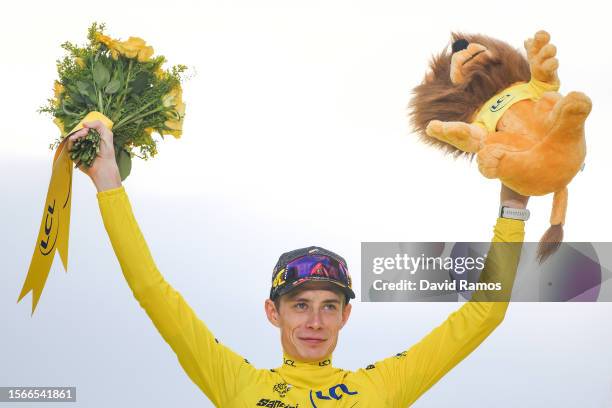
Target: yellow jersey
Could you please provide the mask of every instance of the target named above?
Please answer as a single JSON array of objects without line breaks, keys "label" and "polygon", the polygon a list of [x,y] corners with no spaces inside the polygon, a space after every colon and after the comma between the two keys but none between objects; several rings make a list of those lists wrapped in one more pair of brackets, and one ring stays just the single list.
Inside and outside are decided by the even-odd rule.
[{"label": "yellow jersey", "polygon": [[[481,343],[503,319],[508,302],[468,301],[415,345],[387,358],[354,371],[334,367],[330,356],[318,362],[300,362],[283,354],[283,363],[275,369],[257,369],[244,358],[217,340],[205,324],[201,321],[179,293],[168,284],[157,268],[135,218],[124,187],[98,193],[98,200],[104,224],[124,275],[136,299],[148,315],[159,332],[175,353],[185,372],[215,406],[232,408],[253,407],[296,408],[405,407],[411,404]],[[494,229],[494,242],[523,242],[525,222],[499,218]],[[503,262],[504,267],[495,272],[512,286],[520,255],[520,244],[505,254],[511,262]],[[476,292],[473,298],[486,299]],[[493,256],[490,251],[487,262]]]}]

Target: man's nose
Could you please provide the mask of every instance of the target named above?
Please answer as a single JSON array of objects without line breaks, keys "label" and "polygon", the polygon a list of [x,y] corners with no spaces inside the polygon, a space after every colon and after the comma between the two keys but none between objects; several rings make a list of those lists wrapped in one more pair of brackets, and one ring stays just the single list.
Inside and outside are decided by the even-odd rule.
[{"label": "man's nose", "polygon": [[322,322],[321,315],[319,311],[311,311],[308,316],[307,325],[308,328],[314,329],[318,329],[322,327]]}]

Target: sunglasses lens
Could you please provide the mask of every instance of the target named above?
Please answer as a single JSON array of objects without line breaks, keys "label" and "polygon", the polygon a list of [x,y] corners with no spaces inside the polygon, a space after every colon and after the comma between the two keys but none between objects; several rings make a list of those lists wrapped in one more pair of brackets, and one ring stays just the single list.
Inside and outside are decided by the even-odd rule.
[{"label": "sunglasses lens", "polygon": [[318,277],[334,279],[348,285],[348,275],[344,265],[329,257],[325,256],[307,256],[294,260],[287,265],[287,280],[295,280],[310,277]]}]

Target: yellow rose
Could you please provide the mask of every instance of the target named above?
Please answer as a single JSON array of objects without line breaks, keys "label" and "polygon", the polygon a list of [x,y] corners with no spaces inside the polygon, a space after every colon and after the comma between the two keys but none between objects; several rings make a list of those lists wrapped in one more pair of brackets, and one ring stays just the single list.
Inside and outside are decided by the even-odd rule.
[{"label": "yellow rose", "polygon": [[106,45],[109,50],[110,50],[112,58],[116,60],[120,54],[128,58],[136,58],[140,62],[147,62],[154,53],[153,47],[147,46],[145,41],[138,37],[129,37],[127,41],[122,42],[98,33],[96,37],[97,41]]},{"label": "yellow rose", "polygon": [[164,123],[165,125],[168,129],[164,130],[164,134],[173,136],[177,139],[181,137],[182,133],[182,120],[179,121],[175,120],[169,120]]},{"label": "yellow rose", "polygon": [[153,47],[149,46],[145,46],[139,50],[138,57],[138,61],[140,62],[144,62],[148,60],[153,55],[154,51]]},{"label": "yellow rose", "polygon": [[62,93],[64,92],[64,88],[62,84],[56,80],[54,83],[54,94],[55,98],[59,98]]},{"label": "yellow rose", "polygon": [[56,108],[59,107],[60,99],[61,94],[64,92],[64,88],[62,84],[60,82],[56,81],[54,83],[54,97],[53,104]]},{"label": "yellow rose", "polygon": [[98,33],[96,35],[96,40],[101,43],[105,44],[109,49],[112,48],[115,42],[113,39],[108,36]]},{"label": "yellow rose", "polygon": [[118,59],[119,53],[117,46],[119,43],[118,41],[114,40],[108,36],[98,33],[96,35],[96,40],[101,43],[105,45],[110,50],[112,58],[116,60]]},{"label": "yellow rose", "polygon": [[182,129],[183,119],[185,115],[185,105],[182,99],[182,90],[180,86],[177,86],[162,98],[163,107],[171,108],[165,112],[168,119],[164,124],[168,129],[163,133],[172,135],[176,138],[180,137],[182,133]]},{"label": "yellow rose", "polygon": [[180,103],[182,103],[182,89],[180,86],[174,87],[176,88],[171,89],[169,93],[163,96],[162,101],[164,107],[171,107],[176,105]]},{"label": "yellow rose", "polygon": [[122,42],[115,42],[112,47],[121,54],[129,58],[137,58],[139,62],[144,62],[148,60],[153,54],[154,50],[151,46],[147,46],[144,40],[138,37],[129,37],[128,41]]}]

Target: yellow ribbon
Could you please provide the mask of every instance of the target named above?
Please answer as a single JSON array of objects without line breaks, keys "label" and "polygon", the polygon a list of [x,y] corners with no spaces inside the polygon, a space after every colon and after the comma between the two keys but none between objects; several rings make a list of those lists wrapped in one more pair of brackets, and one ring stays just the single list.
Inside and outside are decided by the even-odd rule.
[{"label": "yellow ribbon", "polygon": [[[62,263],[67,273],[68,257],[68,247],[71,201],[71,190],[73,167],[67,147],[67,135],[58,147],[53,160],[52,172],[38,235],[28,273],[17,302],[21,300],[26,294],[32,291],[32,315],[35,310],[48,276],[56,251],[59,251]],[[107,127],[112,128],[113,122],[100,112],[94,111],[89,113],[72,129],[71,134],[83,128],[83,123],[98,120],[102,121]]]}]

